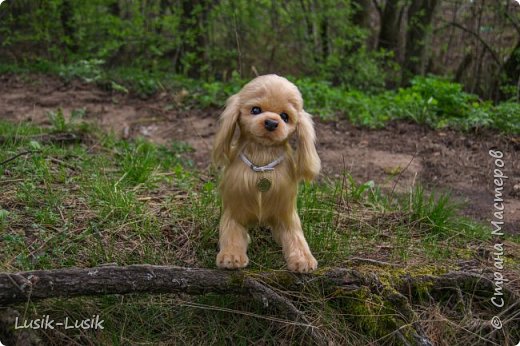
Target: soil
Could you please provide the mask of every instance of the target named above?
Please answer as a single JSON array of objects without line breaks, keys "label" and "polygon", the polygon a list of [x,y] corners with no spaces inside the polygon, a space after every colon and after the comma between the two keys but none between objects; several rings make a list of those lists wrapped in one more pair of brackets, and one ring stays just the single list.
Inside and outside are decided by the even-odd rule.
[{"label": "soil", "polygon": [[[464,203],[463,212],[467,216],[489,222],[492,216],[494,191],[493,180],[494,161],[487,152],[493,147],[505,153],[506,175],[510,178],[506,181],[505,196],[505,231],[520,234],[520,137],[505,136],[489,131],[466,133],[450,130],[433,130],[421,125],[402,122],[391,122],[384,129],[372,130],[356,127],[345,120],[322,122],[316,118],[317,146],[323,165],[322,177],[340,177],[346,169],[357,180],[363,182],[372,180],[384,188],[398,192],[407,192],[415,184],[421,183],[431,190],[451,191],[458,201]],[[0,118],[15,121],[28,121],[41,125],[49,125],[47,112],[61,108],[67,117],[74,110],[85,109],[84,120],[95,122],[124,138],[141,136],[157,143],[165,144],[177,141],[184,141],[194,148],[191,158],[198,168],[205,169],[210,165],[210,151],[220,109],[189,110],[180,102],[183,96],[164,92],[148,99],[108,92],[93,85],[76,81],[66,83],[59,78],[40,75],[0,75]]]}]

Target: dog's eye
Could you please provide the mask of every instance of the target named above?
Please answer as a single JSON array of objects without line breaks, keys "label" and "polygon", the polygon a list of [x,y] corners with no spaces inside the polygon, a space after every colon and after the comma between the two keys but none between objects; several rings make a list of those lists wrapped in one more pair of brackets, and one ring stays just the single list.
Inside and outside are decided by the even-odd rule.
[{"label": "dog's eye", "polygon": [[289,117],[287,113],[283,112],[280,115],[280,116],[284,122],[288,123]]},{"label": "dog's eye", "polygon": [[262,113],[262,111],[260,107],[256,107],[256,106],[251,109],[251,114],[257,115],[258,114]]}]

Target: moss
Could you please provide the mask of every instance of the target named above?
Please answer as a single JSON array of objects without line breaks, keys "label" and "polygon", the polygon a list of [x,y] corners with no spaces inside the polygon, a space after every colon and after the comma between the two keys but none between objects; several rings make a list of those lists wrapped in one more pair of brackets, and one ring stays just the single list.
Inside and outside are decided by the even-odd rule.
[{"label": "moss", "polygon": [[389,334],[397,328],[397,324],[394,317],[395,312],[391,305],[380,295],[374,294],[366,287],[362,287],[357,290],[348,290],[337,289],[332,294],[335,298],[332,303],[334,307],[342,313],[358,330],[362,330],[367,336],[382,337]]},{"label": "moss", "polygon": [[421,302],[429,300],[430,294],[431,289],[433,285],[433,281],[428,281],[424,280],[426,281],[416,281],[415,285],[414,286],[414,294],[415,298],[419,300],[419,302]]},{"label": "moss", "polygon": [[332,269],[329,267],[318,267],[313,273],[313,275],[318,275],[316,276],[324,275],[330,271]]},{"label": "moss", "polygon": [[237,271],[232,271],[230,277],[230,284],[235,285],[241,286],[243,284],[244,280],[247,275],[245,272]]},{"label": "moss", "polygon": [[332,298],[336,298],[345,296],[346,294],[346,290],[340,287],[338,288],[337,288],[332,292],[330,293],[330,297]]},{"label": "moss", "polygon": [[243,280],[248,277],[255,279],[261,278],[263,281],[267,281],[268,284],[275,284],[281,287],[288,288],[294,286],[298,278],[295,274],[285,271],[271,271],[266,277],[265,270],[255,269],[248,269],[247,271],[243,271],[240,273]]}]

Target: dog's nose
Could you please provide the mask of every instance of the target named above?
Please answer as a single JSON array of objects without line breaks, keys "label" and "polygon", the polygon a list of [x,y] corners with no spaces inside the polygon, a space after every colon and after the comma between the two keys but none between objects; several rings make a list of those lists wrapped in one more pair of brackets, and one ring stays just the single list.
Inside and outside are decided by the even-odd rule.
[{"label": "dog's nose", "polygon": [[264,127],[269,131],[273,131],[277,128],[278,124],[278,121],[269,119],[266,119],[264,123]]}]

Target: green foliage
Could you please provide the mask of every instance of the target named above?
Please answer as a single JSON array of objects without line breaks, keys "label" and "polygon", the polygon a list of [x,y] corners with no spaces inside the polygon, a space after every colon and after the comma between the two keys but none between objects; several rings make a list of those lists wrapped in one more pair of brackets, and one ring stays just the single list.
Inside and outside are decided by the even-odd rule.
[{"label": "green foliage", "polygon": [[4,230],[3,229],[7,223],[8,218],[9,214],[8,210],[0,209],[0,230]]},{"label": "green foliage", "polygon": [[331,86],[331,83],[325,81],[317,82],[309,78],[303,78],[299,80],[293,80],[299,88],[302,94],[305,104],[306,110],[314,114],[317,114],[326,119],[329,118],[333,118],[341,108],[339,106],[343,99],[344,93],[340,88],[335,88]]},{"label": "green foliage", "polygon": [[48,117],[52,132],[60,132],[62,133],[70,131],[88,132],[89,128],[91,125],[82,121],[82,119],[86,113],[86,108],[73,109],[67,117],[61,108],[57,108],[59,109],[47,112],[47,117]]},{"label": "green foliage", "polygon": [[433,77],[419,77],[412,80],[412,86],[408,88],[401,88],[396,92],[390,91],[378,94],[371,95],[358,91],[346,91],[324,85],[308,87],[304,80],[302,91],[312,110],[321,116],[327,118],[336,113],[344,113],[354,124],[371,127],[382,127],[388,120],[397,119],[409,119],[415,122],[428,125],[435,128],[450,127],[458,129],[467,130],[489,127],[508,133],[515,134],[520,133],[520,105],[515,102],[504,102],[495,106],[490,102],[481,102],[476,95],[465,93],[460,84],[450,82],[444,79]]},{"label": "green foliage", "polygon": [[156,147],[145,141],[138,140],[137,142],[121,142],[120,148],[121,150],[119,161],[124,173],[123,177],[128,180],[132,184],[136,184],[145,183],[149,181],[154,171],[159,164]]},{"label": "green foliage", "polygon": [[100,59],[91,59],[89,60],[80,60],[74,63],[67,65],[61,65],[58,73],[61,77],[68,81],[76,78],[84,80],[86,82],[93,82],[101,80],[104,76],[104,72],[101,66],[103,65],[104,61]]},{"label": "green foliage", "polygon": [[69,126],[65,118],[62,109],[57,109],[59,110],[48,112],[48,117],[52,127],[55,132],[65,132],[68,130]]},{"label": "green foliage", "polygon": [[519,133],[520,113],[520,105],[515,102],[505,102],[495,105],[488,101],[482,101],[475,95],[464,92],[461,85],[438,77],[424,77],[418,76],[413,79],[411,88],[399,89],[397,93],[389,92],[383,96],[375,99],[376,103],[382,101],[384,108],[391,112],[390,118],[408,119],[437,128],[449,127],[466,130],[488,127],[512,134]]},{"label": "green foliage", "polygon": [[348,175],[347,177],[349,182],[349,197],[355,201],[360,201],[363,196],[363,195],[371,189],[374,189],[375,185],[374,181],[371,180],[367,182],[361,184],[356,182],[352,176]]},{"label": "green foliage", "polygon": [[341,114],[345,116],[356,125],[371,127],[381,127],[388,121],[394,119],[407,119],[436,128],[449,127],[465,130],[476,129],[486,127],[493,128],[507,133],[516,134],[520,133],[520,105],[516,102],[503,102],[495,106],[489,101],[483,102],[475,95],[464,92],[461,85],[438,77],[424,77],[418,76],[412,80],[412,87],[370,95],[360,91],[335,88],[324,82],[318,82],[308,79],[295,80],[303,94],[308,110],[326,119]]},{"label": "green foliage", "polygon": [[520,134],[520,103],[511,101],[501,103],[494,107],[492,107],[489,113],[493,127],[512,133],[516,134]]},{"label": "green foliage", "polygon": [[399,93],[419,95],[422,100],[428,100],[427,103],[435,114],[447,117],[463,117],[469,110],[474,102],[478,102],[478,96],[463,92],[461,85],[441,78],[416,76],[412,81],[412,86],[407,89],[401,89]]},{"label": "green foliage", "polygon": [[[301,91],[307,111],[324,119],[333,119],[338,116],[345,116],[355,125],[373,128],[382,127],[389,121],[395,119],[406,119],[435,128],[449,127],[466,131],[481,128],[492,128],[507,133],[515,134],[520,133],[520,104],[513,102],[503,102],[495,106],[489,101],[482,101],[475,95],[464,92],[461,85],[438,77],[424,77],[418,76],[412,80],[412,86],[408,88],[401,88],[397,90],[371,94],[357,90],[334,87],[330,82],[314,80],[310,78],[289,78]],[[186,88],[191,107],[222,107],[228,97],[237,92],[247,81],[235,74],[229,82],[200,82],[186,78],[172,77],[167,82],[160,84],[175,89]]]},{"label": "green foliage", "polygon": [[[7,61],[23,66],[52,62],[60,66],[59,73],[66,79],[77,77],[90,81],[102,79],[101,63],[113,68],[121,65],[159,74],[174,73],[191,77],[203,78],[210,83],[214,80],[230,80],[237,71],[244,78],[252,77],[257,69],[260,74],[276,72],[286,74],[309,75],[341,85],[368,90],[382,90],[385,80],[383,65],[389,59],[383,54],[366,50],[365,43],[368,32],[351,23],[352,7],[349,2],[327,0],[315,3],[291,1],[286,3],[255,1],[221,1],[214,4],[204,1],[198,3],[161,1],[125,2],[110,0],[79,1],[74,0],[51,0],[41,3],[10,1],[3,4],[0,34],[4,39],[0,48],[12,53],[5,55]],[[138,81],[145,96],[155,92],[157,86],[149,79]],[[311,31],[312,26],[320,29]]]}]

